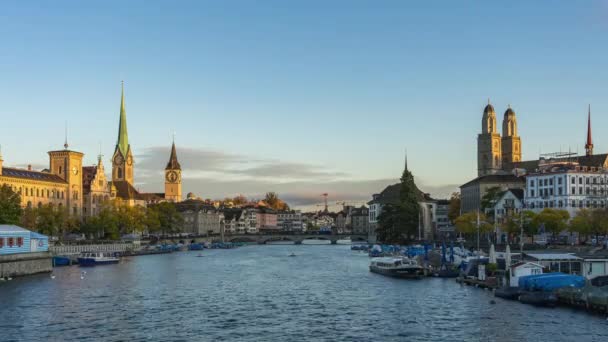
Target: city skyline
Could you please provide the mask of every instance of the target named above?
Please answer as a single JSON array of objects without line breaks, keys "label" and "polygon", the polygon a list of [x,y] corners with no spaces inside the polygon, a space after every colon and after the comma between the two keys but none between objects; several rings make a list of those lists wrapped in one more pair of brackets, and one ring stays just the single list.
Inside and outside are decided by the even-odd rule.
[{"label": "city skyline", "polygon": [[[68,122],[70,147],[85,153],[84,165],[95,164],[101,142],[105,163],[109,162],[115,144],[119,110],[120,81],[124,78],[130,137],[137,165],[135,172],[136,185],[149,192],[163,188],[162,168],[170,151],[173,130],[184,171],[184,190],[211,199],[241,193],[252,197],[274,190],[295,206],[321,202],[320,193],[334,194],[336,200],[363,201],[398,179],[403,167],[403,149],[408,147],[409,165],[422,189],[441,198],[477,173],[475,146],[482,112],[489,96],[500,120],[509,103],[517,114],[524,160],[535,159],[539,153],[563,150],[584,152],[588,106],[590,102],[596,154],[607,151],[602,132],[607,122],[603,114],[608,106],[602,95],[606,78],[604,37],[606,5],[598,2],[575,8],[565,4],[548,8],[518,2],[510,7],[480,3],[464,7],[445,2],[438,12],[436,6],[385,2],[383,8],[364,4],[312,2],[286,8],[268,3],[258,7],[244,2],[235,13],[229,5],[185,3],[180,8],[157,2],[157,9],[132,2],[123,15],[117,12],[111,25],[104,20],[112,5],[92,4],[75,6],[13,3],[6,6],[9,14],[0,27],[6,35],[2,49],[7,61],[0,69],[4,76],[0,91],[5,131],[0,142],[6,166],[46,166],[46,151],[57,149],[64,143],[64,124]],[[499,16],[511,19],[503,25],[491,24],[496,21]],[[145,19],[133,16],[140,10],[147,14]]]}]

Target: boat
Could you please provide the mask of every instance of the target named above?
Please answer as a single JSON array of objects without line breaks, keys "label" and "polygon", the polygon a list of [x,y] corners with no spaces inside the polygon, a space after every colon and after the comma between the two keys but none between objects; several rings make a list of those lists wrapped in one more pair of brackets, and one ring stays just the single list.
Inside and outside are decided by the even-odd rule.
[{"label": "boat", "polygon": [[67,266],[71,264],[71,261],[69,257],[63,256],[53,256],[52,262],[54,267],[63,266]]},{"label": "boat", "polygon": [[340,239],[336,241],[336,244],[343,245],[351,245],[352,243],[352,241],[350,237],[349,237],[345,239]]},{"label": "boat", "polygon": [[410,259],[406,257],[384,257],[380,258],[374,258],[371,262],[369,268],[371,272],[391,277],[411,279],[420,279],[423,274],[423,267],[420,266],[415,259]]},{"label": "boat", "polygon": [[78,262],[80,266],[94,266],[99,265],[114,264],[118,263],[120,259],[115,253],[101,252],[82,252],[78,258]]},{"label": "boat", "polygon": [[288,256],[290,257],[294,257],[297,255],[294,253],[292,253]]},{"label": "boat", "polygon": [[192,243],[188,245],[188,250],[192,251],[196,250],[197,251],[203,250],[204,246],[203,244],[199,243]]},{"label": "boat", "polygon": [[538,291],[536,292],[526,292],[522,293],[519,297],[519,301],[522,303],[529,304],[537,306],[541,306],[554,307],[557,305],[558,299],[554,293],[550,292],[542,292]]}]

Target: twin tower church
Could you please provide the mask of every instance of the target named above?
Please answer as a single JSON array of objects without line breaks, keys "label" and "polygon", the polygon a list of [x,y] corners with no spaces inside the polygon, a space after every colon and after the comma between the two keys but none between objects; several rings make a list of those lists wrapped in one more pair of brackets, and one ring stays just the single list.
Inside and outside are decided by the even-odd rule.
[{"label": "twin tower church", "polygon": [[134,171],[135,163],[128,137],[124,90],[123,86],[121,97],[119,129],[117,142],[112,159],[112,172],[111,181],[106,178],[104,165],[100,155],[96,166],[82,166],[84,154],[70,149],[66,140],[63,150],[49,151],[49,168],[39,171],[34,171],[30,165],[27,169],[8,167],[4,167],[4,161],[0,150],[0,186],[7,185],[15,192],[20,195],[23,207],[39,207],[49,204],[59,207],[67,208],[72,215],[91,216],[97,214],[105,201],[112,199],[118,199],[129,205],[145,205],[167,201],[178,202],[182,200],[182,182],[181,167],[178,161],[175,143],[172,144],[169,160],[165,168],[165,193],[141,193],[134,187]]}]

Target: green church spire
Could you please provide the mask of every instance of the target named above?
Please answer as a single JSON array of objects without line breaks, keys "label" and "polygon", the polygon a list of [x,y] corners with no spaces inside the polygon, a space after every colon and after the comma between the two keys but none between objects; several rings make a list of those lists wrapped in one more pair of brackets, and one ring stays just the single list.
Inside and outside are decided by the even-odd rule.
[{"label": "green church spire", "polygon": [[124,89],[124,80],[122,83],[120,114],[119,132],[118,133],[117,149],[119,149],[123,156],[126,158],[129,145],[128,138],[127,125],[125,104]]}]

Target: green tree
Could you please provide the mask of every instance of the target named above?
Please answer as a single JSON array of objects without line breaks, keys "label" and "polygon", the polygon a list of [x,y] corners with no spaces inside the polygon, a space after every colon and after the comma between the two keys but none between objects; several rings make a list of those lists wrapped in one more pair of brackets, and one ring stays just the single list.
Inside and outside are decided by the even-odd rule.
[{"label": "green tree", "polygon": [[8,185],[5,184],[0,187],[0,224],[11,224],[15,225],[20,223],[21,216],[23,212],[21,205],[21,199],[20,195],[12,190]]},{"label": "green tree", "polygon": [[500,187],[492,187],[487,189],[484,195],[482,196],[481,201],[481,211],[486,213],[486,209],[489,209],[493,207],[496,202],[504,192]]},{"label": "green tree", "polygon": [[449,201],[449,209],[448,216],[451,222],[454,222],[459,215],[460,217],[460,212],[461,202],[460,193],[456,192],[453,192]]},{"label": "green tree", "polygon": [[30,207],[26,207],[23,211],[20,222],[21,226],[22,226],[31,230],[34,230],[36,227],[37,215],[36,210]]},{"label": "green tree", "polygon": [[62,228],[64,223],[63,210],[56,209],[50,204],[46,204],[41,207],[34,210],[35,220],[35,228],[37,232],[47,235],[51,237],[61,235]]},{"label": "green tree", "polygon": [[577,214],[570,222],[568,230],[572,232],[578,233],[580,240],[586,241],[588,236],[593,232],[593,221],[592,212],[587,209],[580,209]]},{"label": "green tree", "polygon": [[569,214],[566,210],[546,208],[539,213],[535,216],[533,220],[533,224],[539,229],[544,226],[545,231],[549,233],[554,237],[561,232],[567,229],[568,227],[567,223],[569,219]]},{"label": "green tree", "polygon": [[477,230],[478,218],[479,220],[479,230],[481,234],[485,234],[489,233],[493,231],[493,226],[487,222],[487,217],[483,213],[479,213],[479,219],[476,212],[468,212],[458,217],[454,222],[456,228],[458,232],[467,235],[471,236],[477,234]]},{"label": "green tree", "polygon": [[401,178],[399,199],[398,203],[385,204],[379,217],[378,237],[381,241],[395,243],[401,243],[409,240],[417,234],[419,227],[419,220],[420,208],[417,197],[418,191],[412,173],[406,168],[403,173]]},{"label": "green tree", "polygon": [[175,234],[181,232],[183,228],[183,216],[177,210],[177,208],[174,203],[167,202],[163,202],[150,207],[151,210],[157,211],[158,218],[160,225],[160,229],[163,235],[170,234]]}]

